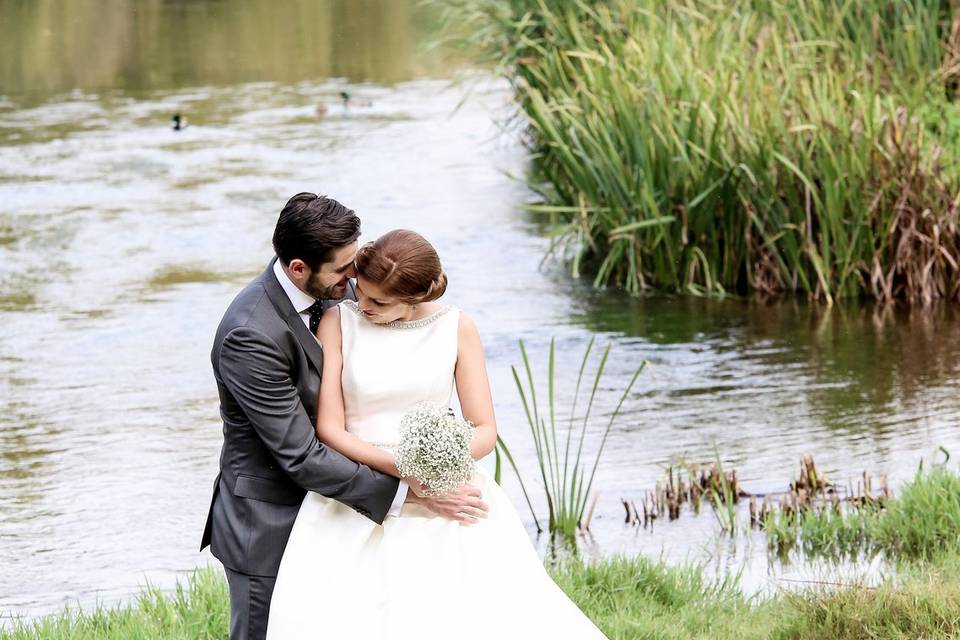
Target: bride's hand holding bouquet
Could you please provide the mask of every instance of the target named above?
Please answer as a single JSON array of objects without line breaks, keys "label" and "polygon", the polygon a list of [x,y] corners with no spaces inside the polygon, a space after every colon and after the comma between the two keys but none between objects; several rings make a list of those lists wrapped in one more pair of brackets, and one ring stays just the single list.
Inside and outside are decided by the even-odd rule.
[{"label": "bride's hand holding bouquet", "polygon": [[[457,416],[452,409],[426,404],[420,404],[403,416],[400,429],[401,439],[395,453],[396,466],[401,476],[408,484],[412,493],[422,502],[429,501],[431,510],[471,525],[486,514],[486,506],[481,500],[481,491],[468,483],[474,473],[474,460],[470,451],[474,428],[470,422]],[[464,501],[472,503],[464,506]]]}]

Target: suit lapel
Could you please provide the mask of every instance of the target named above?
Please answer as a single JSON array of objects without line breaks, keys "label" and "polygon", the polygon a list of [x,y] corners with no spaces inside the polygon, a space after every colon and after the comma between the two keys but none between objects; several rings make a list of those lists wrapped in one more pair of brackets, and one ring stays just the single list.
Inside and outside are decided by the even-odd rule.
[{"label": "suit lapel", "polygon": [[273,264],[277,258],[273,259],[262,277],[264,288],[268,296],[280,315],[295,334],[306,354],[318,372],[322,374],[323,366],[323,354],[320,346],[316,339],[305,325],[301,317],[294,308],[289,298],[280,285],[273,271]]},{"label": "suit lapel", "polygon": [[348,279],[347,289],[344,300],[348,300],[357,301],[357,296],[356,294],[354,281]]}]

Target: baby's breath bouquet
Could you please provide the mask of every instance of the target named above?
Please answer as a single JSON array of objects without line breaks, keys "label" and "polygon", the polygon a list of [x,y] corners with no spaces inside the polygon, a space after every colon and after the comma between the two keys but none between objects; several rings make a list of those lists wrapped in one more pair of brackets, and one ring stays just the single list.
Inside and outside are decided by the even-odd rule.
[{"label": "baby's breath bouquet", "polygon": [[474,463],[470,448],[474,430],[472,423],[456,415],[452,409],[422,402],[402,417],[400,428],[400,442],[395,452],[396,465],[402,476],[409,476],[428,486],[430,495],[442,495],[455,489],[471,478],[474,470]]}]

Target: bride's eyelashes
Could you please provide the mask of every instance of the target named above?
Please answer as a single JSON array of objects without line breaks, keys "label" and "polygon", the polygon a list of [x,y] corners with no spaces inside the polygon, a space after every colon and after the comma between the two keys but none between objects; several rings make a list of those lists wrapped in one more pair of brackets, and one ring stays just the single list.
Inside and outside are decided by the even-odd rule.
[{"label": "bride's eyelashes", "polygon": [[[388,303],[376,300],[367,296],[369,301],[376,306],[381,307],[387,305]],[[362,288],[358,285],[355,285],[355,289],[359,294],[364,295]]]}]

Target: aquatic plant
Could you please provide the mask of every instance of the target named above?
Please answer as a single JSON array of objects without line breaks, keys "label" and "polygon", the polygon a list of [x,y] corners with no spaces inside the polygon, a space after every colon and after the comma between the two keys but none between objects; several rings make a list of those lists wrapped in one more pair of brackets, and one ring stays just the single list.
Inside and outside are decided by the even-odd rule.
[{"label": "aquatic plant", "polygon": [[894,497],[884,475],[876,482],[866,469],[855,483],[839,486],[818,469],[812,456],[806,455],[801,458],[799,475],[784,492],[754,494],[741,487],[735,469],[725,469],[716,451],[714,462],[708,465],[687,464],[685,468],[668,465],[664,480],[658,481],[654,490],[645,492],[639,510],[633,500],[620,498],[626,512],[625,524],[648,527],[657,518],[678,519],[684,504],[689,504],[696,514],[704,497],[709,501],[722,530],[734,534],[741,526],[737,506],[742,498],[749,498],[749,525],[764,531],[771,550],[783,556],[798,548],[806,555],[833,558],[855,558],[862,554],[884,553],[894,559],[929,560],[951,554],[960,555],[960,475],[946,467],[950,455],[941,447],[946,460],[925,471],[922,462],[915,477],[903,487],[900,497]]},{"label": "aquatic plant", "polygon": [[782,554],[798,546],[805,554],[829,557],[854,557],[861,553],[882,553],[891,559],[934,560],[943,556],[960,554],[960,474],[940,465],[924,471],[922,464],[913,479],[903,486],[898,497],[891,497],[885,487],[880,495],[873,493],[866,475],[862,491],[858,491],[851,499],[814,502],[810,499],[788,509],[770,510],[759,517],[760,526],[765,531],[770,547]]},{"label": "aquatic plant", "polygon": [[653,288],[698,294],[803,292],[818,300],[861,296],[926,304],[938,298],[960,300],[960,147],[960,108],[953,102],[960,77],[960,21],[946,0],[811,1],[753,0],[731,3],[702,0],[612,0],[605,2],[542,0],[469,0],[457,4],[454,15],[466,39],[477,45],[513,84],[534,163],[531,182],[543,202],[529,208],[551,223],[555,250],[568,260],[573,274],[590,273],[596,286],[615,285],[634,293]]},{"label": "aquatic plant", "polygon": [[[647,362],[643,361],[637,368],[623,390],[600,435],[591,466],[584,452],[591,415],[610,351],[611,344],[604,350],[597,366],[582,417],[576,413],[585,375],[595,340],[591,338],[582,357],[564,435],[559,434],[555,362],[555,340],[551,338],[546,379],[547,399],[545,410],[539,404],[534,373],[523,341],[518,342],[525,374],[522,378],[516,367],[511,367],[533,440],[539,473],[548,509],[548,530],[551,535],[558,534],[568,540],[573,540],[578,530],[589,528],[589,513],[585,514],[599,463],[611,429],[620,413],[622,406]],[[500,451],[507,458],[519,481],[539,532],[543,531],[528,495],[523,477],[503,439],[498,439],[498,473],[501,466]]]},{"label": "aquatic plant", "polygon": [[719,458],[719,453],[715,452],[715,461],[709,465],[687,464],[685,469],[668,464],[664,481],[658,481],[653,491],[646,491],[641,501],[642,512],[632,500],[621,498],[626,514],[625,523],[647,527],[656,519],[666,516],[671,520],[679,519],[682,506],[686,503],[690,504],[694,513],[699,514],[702,501],[705,495],[719,513],[716,514],[724,530],[732,531],[736,530],[735,506],[744,494],[740,487],[736,469],[725,470]]},{"label": "aquatic plant", "polygon": [[930,559],[960,550],[960,474],[943,467],[935,467],[927,471],[920,469],[914,479],[901,490],[898,499],[891,501],[877,517],[870,533],[876,547],[883,549],[886,553],[899,557]]},{"label": "aquatic plant", "polygon": [[738,529],[736,504],[739,498],[735,469],[728,475],[724,470],[718,451],[715,447],[715,462],[713,467],[717,474],[717,481],[711,482],[705,487],[711,502],[716,517],[723,531],[734,534]]}]

